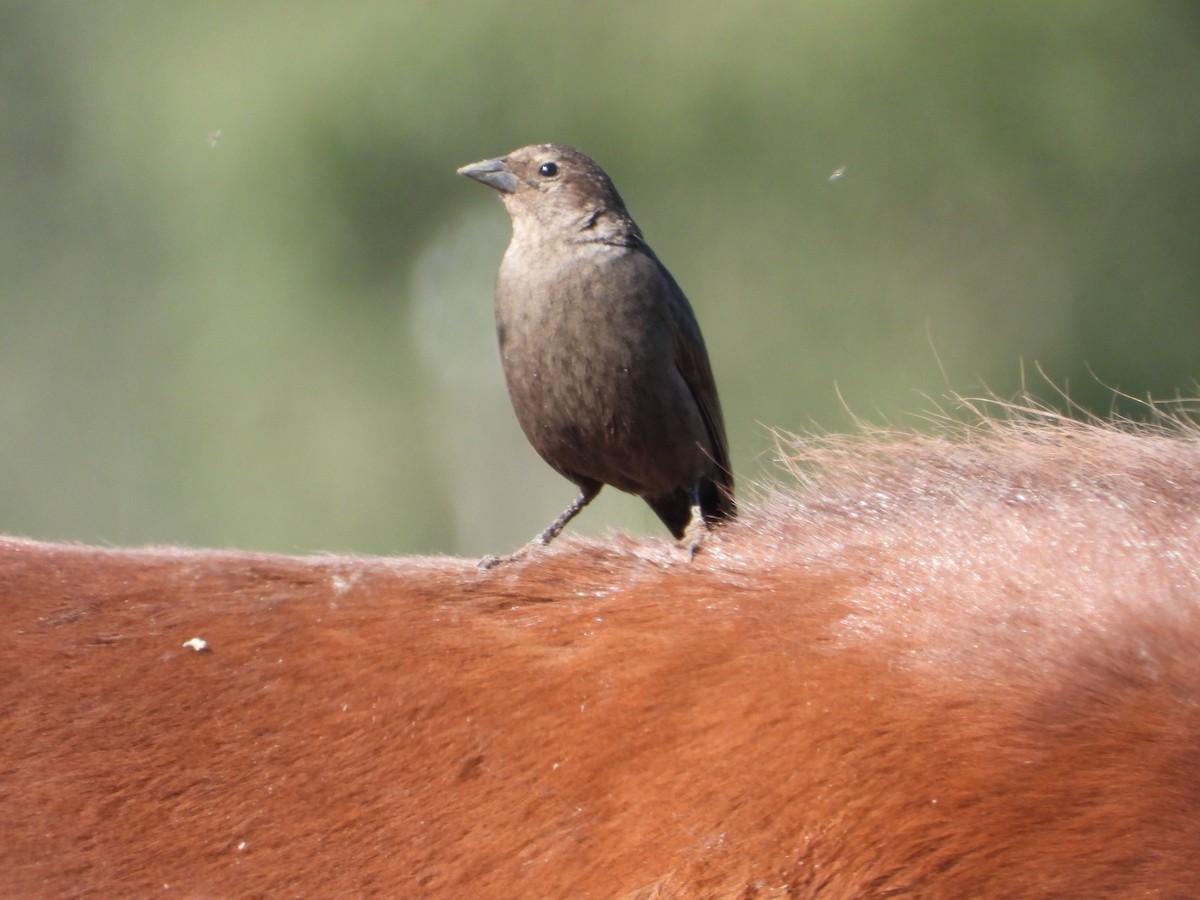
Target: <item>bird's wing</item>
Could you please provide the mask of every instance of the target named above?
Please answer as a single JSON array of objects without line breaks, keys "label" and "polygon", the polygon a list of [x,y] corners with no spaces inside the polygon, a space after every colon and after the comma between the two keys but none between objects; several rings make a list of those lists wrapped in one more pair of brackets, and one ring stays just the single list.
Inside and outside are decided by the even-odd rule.
[{"label": "bird's wing", "polygon": [[670,294],[670,309],[673,328],[673,351],[675,363],[690,391],[703,419],[713,452],[714,461],[722,474],[717,480],[732,490],[732,473],[724,422],[713,374],[701,332],[693,311],[681,289],[667,270],[659,263],[660,269],[666,280]]}]

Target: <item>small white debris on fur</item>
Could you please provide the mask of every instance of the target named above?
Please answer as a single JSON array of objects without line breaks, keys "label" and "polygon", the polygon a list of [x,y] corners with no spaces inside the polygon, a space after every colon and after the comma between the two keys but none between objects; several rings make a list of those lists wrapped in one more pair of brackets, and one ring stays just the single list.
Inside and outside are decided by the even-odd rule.
[{"label": "small white debris on fur", "polygon": [[183,643],[183,647],[192,649],[197,652],[204,652],[208,647],[207,641],[199,637],[194,637]]}]

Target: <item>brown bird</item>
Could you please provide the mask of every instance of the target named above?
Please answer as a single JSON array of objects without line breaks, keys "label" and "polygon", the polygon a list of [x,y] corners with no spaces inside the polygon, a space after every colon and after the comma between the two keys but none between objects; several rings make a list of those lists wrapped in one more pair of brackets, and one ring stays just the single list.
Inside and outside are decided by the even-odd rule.
[{"label": "brown bird", "polygon": [[512,403],[523,432],[543,459],[581,490],[574,502],[527,546],[547,545],[607,484],[643,498],[678,540],[687,536],[693,554],[709,523],[735,517],[734,485],[721,409],[701,331],[684,293],[646,243],[607,174],[591,158],[568,146],[542,143],[463,167],[457,172],[498,190],[512,219],[513,235],[499,269],[495,290],[495,314],[502,362]]}]

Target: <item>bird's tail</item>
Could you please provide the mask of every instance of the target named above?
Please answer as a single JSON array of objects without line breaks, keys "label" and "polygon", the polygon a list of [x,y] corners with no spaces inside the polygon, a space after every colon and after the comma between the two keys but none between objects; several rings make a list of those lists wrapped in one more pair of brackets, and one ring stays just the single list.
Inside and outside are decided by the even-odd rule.
[{"label": "bird's tail", "polygon": [[706,523],[716,524],[722,521],[735,518],[737,514],[737,507],[734,492],[733,474],[724,469],[719,469],[714,475],[701,481],[699,491],[702,514]]}]

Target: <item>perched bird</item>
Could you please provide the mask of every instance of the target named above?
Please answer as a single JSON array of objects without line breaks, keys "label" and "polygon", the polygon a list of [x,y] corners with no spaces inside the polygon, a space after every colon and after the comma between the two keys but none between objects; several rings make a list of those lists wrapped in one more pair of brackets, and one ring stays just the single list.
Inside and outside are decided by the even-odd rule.
[{"label": "perched bird", "polygon": [[568,146],[542,143],[463,167],[457,171],[498,191],[511,217],[513,231],[495,285],[495,316],[503,368],[515,413],[528,440],[547,463],[581,489],[578,498],[528,546],[548,544],[607,484],[643,498],[678,540],[687,537],[693,555],[710,523],[736,516],[733,480],[721,409],[701,331],[684,293],[646,243],[607,174],[591,158]]}]

